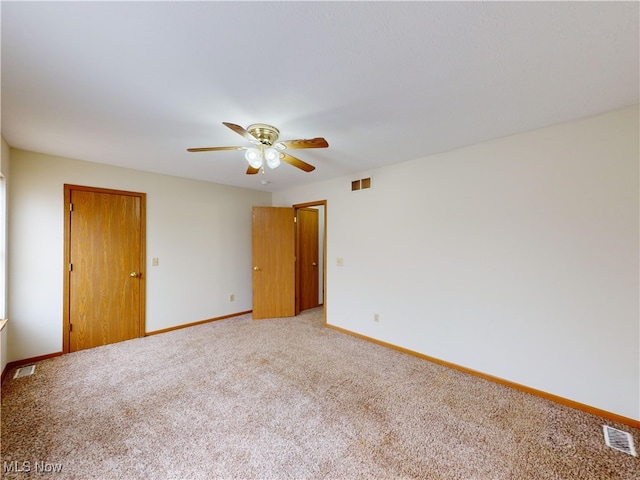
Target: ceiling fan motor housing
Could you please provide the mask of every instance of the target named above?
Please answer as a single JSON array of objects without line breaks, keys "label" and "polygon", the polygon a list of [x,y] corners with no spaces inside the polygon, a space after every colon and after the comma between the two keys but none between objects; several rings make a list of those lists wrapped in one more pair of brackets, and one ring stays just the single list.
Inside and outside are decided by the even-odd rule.
[{"label": "ceiling fan motor housing", "polygon": [[265,124],[253,124],[247,127],[247,131],[261,143],[261,144],[269,146],[273,145],[279,137],[279,130],[275,127]]}]

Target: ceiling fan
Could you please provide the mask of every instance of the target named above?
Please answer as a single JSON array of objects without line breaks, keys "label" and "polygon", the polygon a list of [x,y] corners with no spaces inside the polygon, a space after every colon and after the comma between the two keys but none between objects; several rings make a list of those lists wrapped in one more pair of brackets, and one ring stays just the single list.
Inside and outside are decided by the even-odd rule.
[{"label": "ceiling fan", "polygon": [[225,150],[245,150],[245,159],[249,162],[246,174],[256,174],[262,169],[264,174],[264,164],[273,169],[280,165],[282,160],[306,172],[314,171],[315,167],[283,151],[287,149],[326,148],[330,145],[324,138],[303,139],[282,141],[278,141],[280,131],[276,127],[261,123],[249,125],[246,129],[233,123],[221,122],[226,126],[252,143],[255,147],[231,146],[217,147],[187,148],[188,152],[199,152]]}]

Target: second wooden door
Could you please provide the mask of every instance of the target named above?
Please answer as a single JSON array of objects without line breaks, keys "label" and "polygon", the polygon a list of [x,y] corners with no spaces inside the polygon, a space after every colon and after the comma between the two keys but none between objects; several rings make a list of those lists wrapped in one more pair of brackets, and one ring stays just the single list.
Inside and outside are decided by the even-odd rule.
[{"label": "second wooden door", "polygon": [[297,210],[298,251],[299,305],[300,310],[303,310],[319,306],[319,273],[320,269],[319,262],[319,213],[317,208],[301,208]]}]

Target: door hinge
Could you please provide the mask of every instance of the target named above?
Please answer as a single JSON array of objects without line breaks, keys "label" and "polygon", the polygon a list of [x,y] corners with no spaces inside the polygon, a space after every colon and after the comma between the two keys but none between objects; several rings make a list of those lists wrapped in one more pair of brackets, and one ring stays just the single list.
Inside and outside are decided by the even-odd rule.
[{"label": "door hinge", "polygon": [[72,325],[70,322],[69,327],[69,332],[72,332]]},{"label": "door hinge", "polygon": [[294,216],[294,223],[297,223],[297,218],[298,217]]},{"label": "door hinge", "polygon": [[68,271],[71,272],[73,267],[72,264],[73,263],[69,263],[68,267]]},{"label": "door hinge", "polygon": [[69,205],[69,211],[72,212],[73,210],[73,205],[71,202]]}]

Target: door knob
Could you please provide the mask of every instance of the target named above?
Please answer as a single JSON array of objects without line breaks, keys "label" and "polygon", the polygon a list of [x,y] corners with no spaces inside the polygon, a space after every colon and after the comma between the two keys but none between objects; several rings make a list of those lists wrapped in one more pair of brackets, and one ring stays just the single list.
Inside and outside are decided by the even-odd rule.
[{"label": "door knob", "polygon": [[259,271],[259,267],[255,266],[253,268],[254,271]]},{"label": "door knob", "polygon": [[135,272],[133,272],[129,275],[132,277],[138,277],[139,275],[139,273]]},{"label": "door knob", "polygon": [[313,261],[312,266],[317,266],[317,264],[318,263],[314,262]]}]

